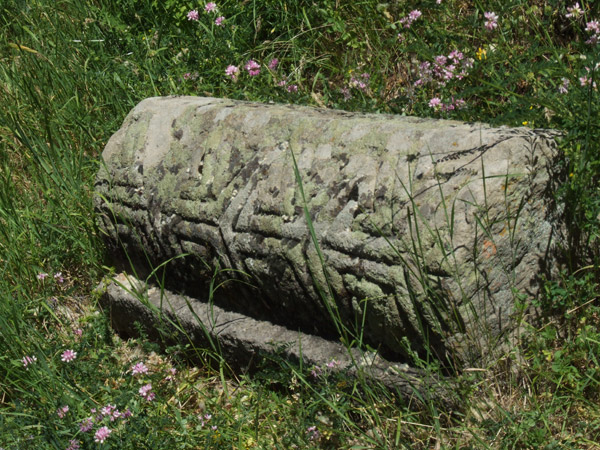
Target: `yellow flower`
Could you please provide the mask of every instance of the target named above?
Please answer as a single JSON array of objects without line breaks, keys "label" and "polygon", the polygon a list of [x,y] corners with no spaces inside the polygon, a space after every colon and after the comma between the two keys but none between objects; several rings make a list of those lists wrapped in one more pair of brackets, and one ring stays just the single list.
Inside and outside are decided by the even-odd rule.
[{"label": "yellow flower", "polygon": [[476,56],[479,60],[486,59],[487,57],[487,52],[486,50],[482,48],[478,48],[478,51],[476,52]]},{"label": "yellow flower", "polygon": [[530,122],[526,121],[523,121],[522,124],[524,126],[525,126]]}]

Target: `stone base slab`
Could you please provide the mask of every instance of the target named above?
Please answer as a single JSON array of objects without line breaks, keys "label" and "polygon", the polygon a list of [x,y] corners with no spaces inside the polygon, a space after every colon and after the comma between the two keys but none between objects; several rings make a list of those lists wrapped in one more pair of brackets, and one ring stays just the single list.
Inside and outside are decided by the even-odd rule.
[{"label": "stone base slab", "polygon": [[156,337],[158,327],[164,328],[166,323],[177,322],[181,336],[199,348],[203,349],[215,347],[234,370],[252,371],[264,356],[279,356],[307,367],[319,366],[325,371],[335,372],[342,371],[352,377],[364,376],[368,382],[378,382],[399,393],[408,402],[420,404],[425,398],[448,404],[456,404],[454,388],[448,380],[438,378],[403,363],[391,362],[382,358],[374,352],[366,352],[355,349],[348,349],[340,343],[296,331],[265,321],[260,321],[239,313],[227,311],[213,304],[202,302],[151,286],[129,275],[122,273],[111,279],[107,278],[98,287],[101,306],[109,312],[112,326],[119,332],[129,336],[137,335],[137,321],[151,337]]}]

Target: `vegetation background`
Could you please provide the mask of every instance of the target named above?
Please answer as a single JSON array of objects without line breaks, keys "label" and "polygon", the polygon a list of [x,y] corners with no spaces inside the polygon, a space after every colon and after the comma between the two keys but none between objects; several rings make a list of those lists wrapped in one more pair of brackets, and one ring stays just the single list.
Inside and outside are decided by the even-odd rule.
[{"label": "vegetation background", "polygon": [[[215,3],[178,0],[0,0],[0,432],[1,449],[154,448],[254,448],[567,449],[600,448],[600,318],[598,304],[598,254],[600,105],[596,83],[599,60],[600,5],[594,1],[506,0],[341,1],[223,0]],[[555,195],[563,203],[570,232],[567,267],[560,279],[548,281],[541,306],[547,319],[522,346],[519,359],[508,357],[491,366],[457,375],[464,404],[458,411],[447,411],[433,401],[417,409],[389,391],[328,373],[328,368],[300,368],[281,361],[251,377],[231,374],[223,362],[217,369],[190,365],[188,357],[198,351],[184,344],[162,348],[143,339],[124,342],[113,334],[91,291],[106,273],[91,198],[102,149],[132,107],[145,97],[174,94],[213,96],[268,102],[286,102],[358,111],[426,116],[561,130],[565,183]]]}]

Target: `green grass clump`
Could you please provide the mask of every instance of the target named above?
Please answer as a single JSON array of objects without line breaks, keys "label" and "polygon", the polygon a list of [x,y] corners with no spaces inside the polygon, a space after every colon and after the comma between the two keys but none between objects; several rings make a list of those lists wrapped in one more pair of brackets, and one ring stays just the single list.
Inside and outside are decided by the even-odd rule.
[{"label": "green grass clump", "polygon": [[[251,0],[224,0],[205,11],[207,4],[178,0],[19,0],[0,3],[0,434],[0,445],[4,450],[22,448],[248,448],[575,449],[599,447],[600,315],[598,301],[599,174],[600,111],[597,82],[600,5],[590,1],[568,4],[554,0],[375,2]],[[404,114],[562,130],[563,168],[569,179],[557,193],[569,227],[568,270],[547,285],[540,307],[547,319],[519,349],[489,367],[465,371],[458,380],[464,388],[461,411],[448,411],[433,403],[415,408],[391,392],[318,368],[300,368],[279,360],[277,371],[270,364],[254,376],[234,376],[225,369],[193,368],[184,356],[194,351],[181,345],[161,350],[142,340],[123,341],[114,335],[90,291],[106,271],[93,213],[92,190],[101,151],[129,110],[144,97],[175,94],[200,95],[315,105],[356,111]]]}]

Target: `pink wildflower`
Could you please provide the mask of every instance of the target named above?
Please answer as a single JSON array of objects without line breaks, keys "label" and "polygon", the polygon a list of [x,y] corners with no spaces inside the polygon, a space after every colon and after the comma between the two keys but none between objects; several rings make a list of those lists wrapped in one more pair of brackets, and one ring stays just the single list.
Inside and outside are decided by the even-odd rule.
[{"label": "pink wildflower", "polygon": [[78,328],[73,331],[73,332],[76,336],[81,337],[83,333],[83,330],[79,328]]},{"label": "pink wildflower", "polygon": [[57,410],[57,414],[59,417],[60,418],[64,418],[69,410],[69,406],[65,405]]},{"label": "pink wildflower", "polygon": [[248,72],[250,76],[255,76],[259,74],[260,72],[260,66],[257,62],[253,60],[249,60],[246,65],[245,68]]},{"label": "pink wildflower", "polygon": [[278,65],[279,62],[278,59],[274,58],[272,58],[268,65],[269,69],[274,70],[275,70]]},{"label": "pink wildflower", "polygon": [[600,42],[600,34],[594,34],[584,43],[592,45],[599,43],[597,42]]},{"label": "pink wildflower", "polygon": [[351,85],[356,88],[360,90],[365,91],[367,88],[366,82],[355,79],[354,79],[352,80],[351,81]]},{"label": "pink wildflower", "polygon": [[457,109],[461,109],[465,107],[466,105],[466,104],[465,100],[461,99],[456,99],[455,101],[454,99],[454,104]]},{"label": "pink wildflower", "polygon": [[330,369],[332,369],[340,365],[340,362],[334,359],[331,360],[331,361],[326,364],[326,366]]},{"label": "pink wildflower", "polygon": [[455,63],[456,63],[464,59],[464,54],[461,52],[457,50],[453,50],[448,56],[448,58],[453,59]]},{"label": "pink wildflower", "polygon": [[225,19],[225,17],[224,16],[220,16],[215,19],[215,25],[218,26],[222,26]]},{"label": "pink wildflower", "polygon": [[588,44],[597,44],[600,40],[600,22],[596,20],[587,23],[586,26],[585,30],[594,34],[585,42]]},{"label": "pink wildflower", "polygon": [[588,22],[586,25],[585,31],[592,32],[595,34],[600,34],[600,22],[596,20],[595,20]]},{"label": "pink wildflower", "polygon": [[170,368],[167,370],[171,373],[166,377],[163,379],[166,381],[174,381],[174,376],[176,375],[177,371],[175,368]]},{"label": "pink wildflower", "polygon": [[453,65],[451,65],[449,66],[443,70],[442,77],[445,81],[451,80],[454,76],[454,72],[455,68]]},{"label": "pink wildflower", "polygon": [[340,92],[343,96],[345,101],[347,101],[351,99],[352,97],[352,95],[349,88],[347,88],[343,87],[345,88],[340,88]]},{"label": "pink wildflower", "polygon": [[298,90],[298,86],[294,84],[287,86],[287,91],[291,93],[296,93]]},{"label": "pink wildflower", "polygon": [[362,91],[366,91],[368,87],[367,83],[370,78],[370,74],[365,72],[366,73],[362,73],[359,77],[352,76],[349,83],[350,87],[352,87],[358,89]]},{"label": "pink wildflower", "polygon": [[111,434],[112,430],[105,426],[103,426],[96,431],[95,436],[95,442],[100,443],[104,443],[107,437]]},{"label": "pink wildflower", "polygon": [[435,59],[435,63],[440,66],[444,66],[446,64],[447,60],[446,56],[442,55],[440,55],[433,58]]},{"label": "pink wildflower", "polygon": [[28,370],[28,365],[29,365],[37,361],[37,360],[36,356],[24,356],[21,361],[22,361],[24,367]]},{"label": "pink wildflower", "polygon": [[154,400],[156,394],[154,392],[150,392],[146,397],[146,400],[150,402]]},{"label": "pink wildflower", "polygon": [[414,10],[410,12],[408,17],[411,22],[413,22],[419,18],[422,14],[419,10]]},{"label": "pink wildflower", "polygon": [[433,97],[429,102],[429,107],[433,108],[436,110],[440,108],[441,103],[442,103],[440,98],[436,97]]},{"label": "pink wildflower", "polygon": [[568,18],[578,19],[583,13],[578,2],[577,2],[571,7],[567,7],[568,14],[567,12],[566,17]]},{"label": "pink wildflower", "polygon": [[197,10],[190,10],[187,15],[187,19],[191,21],[198,21],[199,19],[199,14]]},{"label": "pink wildflower", "polygon": [[[596,89],[597,85],[595,81],[592,85],[592,79],[586,75],[584,76],[579,78],[580,84],[583,87],[591,85],[594,89],[595,87]],[[589,73],[589,68],[585,67],[588,71]]]},{"label": "pink wildflower", "polygon": [[93,427],[93,417],[89,417],[85,419],[79,424],[80,431],[83,433],[90,431]]},{"label": "pink wildflower", "polygon": [[568,93],[568,89],[570,82],[567,78],[561,78],[562,84],[563,85],[559,86],[558,91],[559,93],[564,94]]},{"label": "pink wildflower", "polygon": [[80,450],[80,446],[78,441],[74,439],[71,439],[69,442],[69,446],[64,450]]},{"label": "pink wildflower", "polygon": [[133,376],[141,374],[145,374],[148,373],[148,369],[143,362],[140,362],[131,367],[132,376]]},{"label": "pink wildflower", "polygon": [[64,279],[61,272],[58,272],[53,275],[55,276],[53,276],[57,283],[62,284],[64,281]]},{"label": "pink wildflower", "polygon": [[316,426],[311,426],[307,428],[306,432],[308,436],[309,440],[316,440],[319,438],[320,434]]},{"label": "pink wildflower", "polygon": [[44,272],[41,272],[37,274],[37,277],[38,279],[43,281],[48,275],[48,274]]},{"label": "pink wildflower", "polygon": [[485,11],[484,16],[487,20],[485,24],[485,27],[490,30],[491,30],[495,29],[498,25],[497,23],[498,17],[495,13],[491,12],[486,12]]},{"label": "pink wildflower", "polygon": [[[580,80],[584,79],[586,82],[585,84],[589,85],[591,82],[591,78],[589,78],[586,76],[582,77],[581,76]],[[597,71],[600,66],[600,63],[597,63],[593,69],[595,71]],[[593,72],[591,71],[593,70],[586,66],[585,68],[587,72],[588,73]],[[594,88],[596,88],[596,82],[594,82],[593,85]],[[583,83],[582,86],[584,85]]]},{"label": "pink wildflower", "polygon": [[226,69],[225,74],[235,81],[237,77],[237,75],[239,71],[238,67],[237,67],[233,65],[229,65]]},{"label": "pink wildflower", "polygon": [[422,14],[419,10],[414,10],[410,12],[408,16],[401,19],[400,18],[400,23],[404,25],[405,28],[410,28],[413,22],[417,20]]},{"label": "pink wildflower", "polygon": [[142,397],[146,397],[151,390],[152,389],[152,385],[149,383],[140,388],[138,392]]},{"label": "pink wildflower", "polygon": [[115,411],[117,406],[108,404],[108,405],[102,408],[100,412],[103,416],[112,416],[114,410]]},{"label": "pink wildflower", "polygon": [[216,5],[214,2],[210,2],[205,5],[205,11],[208,12],[212,12],[216,10]]},{"label": "pink wildflower", "polygon": [[70,362],[74,360],[76,358],[77,354],[77,353],[70,349],[69,349],[65,351],[64,351],[61,356],[61,360],[64,362]]},{"label": "pink wildflower", "polygon": [[183,74],[183,80],[195,80],[197,79],[199,74],[196,72],[192,73],[188,72]]},{"label": "pink wildflower", "polygon": [[317,378],[322,374],[322,370],[320,366],[317,365],[316,367],[315,365],[311,371],[311,376],[316,379]]},{"label": "pink wildflower", "polygon": [[210,414],[206,414],[203,416],[198,416],[201,422],[201,427],[203,427],[212,419],[212,415]]}]

